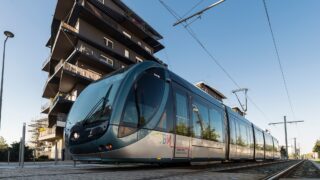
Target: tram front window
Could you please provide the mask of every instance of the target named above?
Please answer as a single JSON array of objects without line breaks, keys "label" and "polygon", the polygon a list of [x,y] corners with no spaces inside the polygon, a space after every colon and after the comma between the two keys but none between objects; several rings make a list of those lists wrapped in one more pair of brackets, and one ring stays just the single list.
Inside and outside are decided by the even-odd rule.
[{"label": "tram front window", "polygon": [[79,122],[86,124],[91,124],[110,120],[109,119],[111,114],[113,101],[119,85],[123,76],[119,74],[105,78],[91,84],[86,88],[84,89],[75,102],[71,109],[67,119],[67,129],[69,129],[75,124]]},{"label": "tram front window", "polygon": [[123,114],[120,124],[119,133],[119,137],[127,136],[133,133],[138,129],[143,127],[153,116],[157,111],[160,105],[163,98],[165,86],[164,73],[163,69],[156,68],[152,68],[144,72],[143,74],[132,87],[126,100],[126,103]]}]

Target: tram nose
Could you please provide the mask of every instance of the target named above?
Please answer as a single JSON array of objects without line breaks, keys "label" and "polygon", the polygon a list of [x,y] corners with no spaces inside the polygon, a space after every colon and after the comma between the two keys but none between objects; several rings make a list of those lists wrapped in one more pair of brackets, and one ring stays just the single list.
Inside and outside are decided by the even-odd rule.
[{"label": "tram nose", "polygon": [[76,124],[70,129],[68,139],[69,142],[67,143],[70,145],[75,145],[85,143],[97,139],[103,135],[107,130],[109,122],[107,121],[105,121],[105,122],[94,125],[93,124],[87,125],[86,125],[82,123],[78,123]]}]

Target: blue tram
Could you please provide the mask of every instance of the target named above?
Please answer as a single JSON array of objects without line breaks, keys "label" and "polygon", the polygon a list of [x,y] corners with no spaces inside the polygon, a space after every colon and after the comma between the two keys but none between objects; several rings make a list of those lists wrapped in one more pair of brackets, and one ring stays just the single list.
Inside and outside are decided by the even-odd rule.
[{"label": "blue tram", "polygon": [[72,107],[67,118],[65,133],[65,144],[75,160],[84,161],[119,162],[137,162],[166,163],[221,160],[271,160],[280,158],[278,141],[269,134],[260,129],[243,117],[236,113],[219,101],[170,71],[162,65],[154,62],[143,62],[125,69],[119,70],[91,84],[83,90]]}]

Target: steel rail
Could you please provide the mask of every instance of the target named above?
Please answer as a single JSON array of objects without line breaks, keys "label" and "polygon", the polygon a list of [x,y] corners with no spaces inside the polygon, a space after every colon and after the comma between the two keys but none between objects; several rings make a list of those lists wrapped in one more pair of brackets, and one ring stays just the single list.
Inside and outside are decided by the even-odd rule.
[{"label": "steel rail", "polygon": [[305,160],[302,160],[297,163],[283,170],[277,172],[268,176],[263,178],[262,180],[271,180],[280,179],[278,178],[282,177],[290,172],[301,165]]},{"label": "steel rail", "polygon": [[266,166],[274,164],[285,163],[289,161],[287,160],[282,160],[284,161],[279,161],[265,162],[265,161],[263,162],[251,164],[242,165],[238,166],[234,166],[221,168],[219,169],[211,170],[211,172],[222,172],[226,171],[237,170],[253,168],[259,167]]}]

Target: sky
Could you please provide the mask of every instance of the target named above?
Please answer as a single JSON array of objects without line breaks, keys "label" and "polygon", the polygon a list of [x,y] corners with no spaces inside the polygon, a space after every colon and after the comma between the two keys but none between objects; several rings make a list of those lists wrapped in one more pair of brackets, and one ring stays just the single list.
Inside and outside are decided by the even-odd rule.
[{"label": "sky", "polygon": [[[299,120],[306,121],[298,124],[288,124],[288,140],[289,146],[293,145],[293,138],[297,137],[297,143],[301,148],[302,153],[310,152],[317,138],[320,138],[318,110],[318,103],[320,99],[320,84],[318,79],[320,75],[320,10],[320,0],[310,0],[303,2],[299,0],[266,0],[287,83],[293,106],[294,114],[291,112],[272,41],[262,0],[228,0],[202,15],[197,21],[193,22],[190,26],[204,45],[236,81],[241,87],[249,89],[248,95],[259,108],[259,110],[249,101],[247,118],[262,129],[267,129],[284,145],[284,125],[268,126],[269,122],[281,122],[285,114],[288,121]],[[40,0],[27,1],[15,0],[2,0],[0,8],[0,29],[1,33],[6,30],[14,31],[15,37],[7,41],[7,52],[5,68],[2,117],[0,133],[8,142],[19,141],[23,122],[29,123],[34,119],[44,116],[40,114],[41,106],[47,101],[41,97],[47,77],[47,73],[41,71],[42,64],[49,55],[50,50],[44,46],[50,36],[50,27],[57,0],[46,1]],[[126,4],[157,30],[164,38],[161,42],[167,47],[155,55],[168,64],[170,69],[192,83],[203,81],[219,90],[228,98],[224,102],[229,106],[238,106],[238,102],[232,92],[236,87],[225,74],[192,38],[182,26],[172,26],[176,19],[156,0],[123,0]],[[192,8],[200,0],[162,0],[167,4],[178,14],[182,16]],[[215,2],[215,0],[204,0],[193,12],[199,10]],[[6,36],[0,34],[0,42],[4,40]],[[2,54],[4,43],[0,43],[0,50]]]}]

